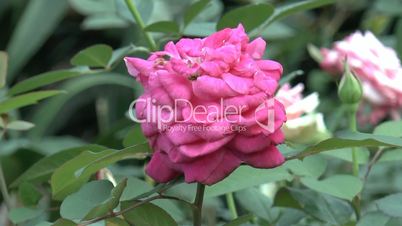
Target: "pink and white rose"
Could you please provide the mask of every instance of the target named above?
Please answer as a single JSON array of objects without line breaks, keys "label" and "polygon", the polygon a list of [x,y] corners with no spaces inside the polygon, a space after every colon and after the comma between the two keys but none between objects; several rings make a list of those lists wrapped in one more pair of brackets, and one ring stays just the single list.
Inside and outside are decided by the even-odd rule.
[{"label": "pink and white rose", "polygon": [[287,117],[287,121],[282,128],[286,138],[289,141],[299,143],[314,143],[330,137],[330,135],[324,123],[324,118],[322,113],[317,113],[316,110],[319,104],[319,97],[317,93],[313,93],[305,97],[303,95],[304,85],[300,83],[293,87],[288,84],[284,84],[278,91],[275,98],[280,101],[284,105]]},{"label": "pink and white rose", "polygon": [[361,121],[369,121],[374,124],[378,123],[382,119],[389,115],[396,119],[400,117],[402,106],[402,69],[400,61],[395,51],[391,48],[384,46],[370,31],[366,31],[364,34],[358,31],[348,36],[343,40],[334,43],[332,49],[321,48],[323,58],[321,65],[324,69],[332,73],[340,74],[344,68],[343,64],[346,58],[351,69],[358,77],[361,80],[363,91],[364,100],[371,106],[372,110],[370,116],[366,116],[362,108],[359,116]]}]

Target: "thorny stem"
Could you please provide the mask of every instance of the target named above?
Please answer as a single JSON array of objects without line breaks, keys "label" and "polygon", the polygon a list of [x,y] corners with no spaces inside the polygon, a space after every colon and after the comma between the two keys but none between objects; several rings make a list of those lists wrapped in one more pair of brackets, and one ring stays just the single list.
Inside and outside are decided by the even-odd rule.
[{"label": "thorny stem", "polygon": [[138,207],[145,204],[157,199],[168,199],[180,201],[185,203],[191,206],[193,206],[193,204],[186,201],[182,199],[176,197],[164,195],[163,194],[159,194],[152,197],[150,197],[141,201],[137,202],[130,206],[120,211],[116,212],[112,212],[103,216],[98,217],[87,221],[82,222],[76,226],[85,226],[90,225],[103,220],[121,215]]}]

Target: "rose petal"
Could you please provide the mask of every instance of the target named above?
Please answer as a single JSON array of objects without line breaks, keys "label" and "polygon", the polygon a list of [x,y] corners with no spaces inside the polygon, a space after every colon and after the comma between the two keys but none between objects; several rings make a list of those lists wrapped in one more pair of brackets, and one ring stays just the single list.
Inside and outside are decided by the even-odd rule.
[{"label": "rose petal", "polygon": [[254,152],[250,154],[242,154],[244,153],[238,154],[238,155],[241,160],[250,165],[257,168],[273,168],[281,165],[284,163],[285,159],[284,157],[275,146],[270,146],[265,149],[265,150],[257,152]]},{"label": "rose petal", "polygon": [[221,149],[216,152],[201,158],[197,158],[193,162],[182,164],[182,168],[185,175],[185,181],[188,183],[196,182],[200,182],[207,185],[211,185],[216,183],[220,181],[226,177],[232,172],[240,165],[241,161],[234,155],[229,151],[225,149]]},{"label": "rose petal", "polygon": [[247,45],[247,47],[246,51],[249,55],[255,59],[261,59],[264,54],[266,45],[266,42],[261,38],[257,38]]},{"label": "rose petal", "polygon": [[150,176],[156,181],[160,183],[166,183],[176,178],[181,174],[180,172],[175,170],[168,166],[167,161],[167,155],[160,152],[155,152],[152,157],[146,168],[146,173]]}]

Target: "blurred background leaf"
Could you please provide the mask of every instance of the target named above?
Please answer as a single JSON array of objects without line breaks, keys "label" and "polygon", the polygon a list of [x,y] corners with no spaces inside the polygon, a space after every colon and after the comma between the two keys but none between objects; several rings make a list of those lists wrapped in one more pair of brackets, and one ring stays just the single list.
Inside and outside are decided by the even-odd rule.
[{"label": "blurred background leaf", "polygon": [[[8,218],[21,225],[77,225],[61,217],[59,211],[47,211],[59,207],[62,202],[51,200],[50,178],[55,171],[57,176],[69,161],[76,163],[81,153],[91,153],[91,157],[106,150],[120,150],[145,141],[139,125],[132,122],[127,113],[129,104],[143,92],[140,86],[127,72],[122,57],[129,56],[146,58],[149,52],[144,39],[123,0],[1,0],[0,5],[0,48],[9,54],[8,70],[5,74],[4,52],[0,53],[0,88],[0,110],[1,114],[0,129],[8,128],[6,139],[0,141],[0,154],[6,178],[17,203],[26,206],[12,210]],[[360,190],[364,209],[357,226],[400,226],[401,222],[398,210],[398,196],[402,188],[401,150],[395,141],[402,136],[399,122],[386,122],[377,127],[368,124],[360,128],[365,132],[375,131],[375,136],[355,135],[339,137],[313,146],[312,151],[326,151],[318,155],[290,161],[280,168],[263,170],[242,166],[222,182],[207,188],[204,216],[206,225],[224,225],[232,220],[222,195],[234,191],[239,214],[246,217],[237,219],[245,225],[305,226],[356,225],[350,200]],[[305,83],[305,93],[318,92],[321,102],[319,108],[331,133],[345,128],[344,108],[340,107],[336,94],[336,78],[320,70],[318,62],[310,57],[306,46],[310,44],[319,47],[327,46],[356,30],[370,30],[402,57],[402,19],[401,2],[397,0],[336,0],[268,0],[132,0],[137,6],[148,30],[161,48],[167,41],[175,41],[180,37],[206,37],[221,28],[243,24],[252,38],[260,36],[267,41],[268,48],[264,56],[282,62],[285,75],[292,75],[286,80],[292,84]],[[74,164],[72,177],[59,178],[57,182],[63,188],[73,180],[62,197],[72,194],[97,177],[96,171],[104,167],[109,180],[119,181],[128,176],[127,186],[120,199],[127,206],[139,195],[153,195],[160,191],[144,173],[145,160],[113,158],[101,159],[102,164],[96,164],[96,159],[87,165]],[[172,200],[158,200],[143,208],[125,215],[128,219],[114,218],[108,220],[106,225],[126,225],[139,220],[141,224],[189,225],[193,215],[187,206]],[[380,144],[387,146],[371,170],[362,191],[360,179],[342,176],[350,172],[351,148],[358,146],[358,158],[362,175],[367,169]],[[194,185],[181,184],[170,187],[167,193],[192,201]],[[287,156],[306,149],[305,145],[289,144],[282,150]],[[108,186],[104,198],[90,207],[101,207],[110,200],[112,186]],[[77,171],[86,169],[84,180],[76,180]],[[155,212],[155,216],[146,215],[150,210]],[[0,223],[4,215],[0,208]],[[79,212],[71,206],[68,211]],[[66,92],[57,96],[59,90]],[[150,151],[145,144],[143,150]],[[382,135],[393,136],[383,139]]]},{"label": "blurred background leaf", "polygon": [[9,80],[12,81],[16,75],[27,62],[45,42],[56,28],[68,9],[68,4],[67,0],[54,1],[52,0],[30,0],[28,3],[12,35],[9,43],[7,47],[7,51],[9,54],[10,67],[9,68]]}]

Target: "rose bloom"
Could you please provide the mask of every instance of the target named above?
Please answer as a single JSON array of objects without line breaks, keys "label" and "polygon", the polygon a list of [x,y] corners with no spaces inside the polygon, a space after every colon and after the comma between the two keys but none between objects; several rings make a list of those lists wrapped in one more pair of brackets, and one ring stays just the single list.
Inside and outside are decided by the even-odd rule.
[{"label": "rose bloom", "polygon": [[319,104],[318,93],[313,93],[305,97],[303,95],[304,85],[300,83],[293,87],[288,84],[284,84],[278,91],[275,98],[284,105],[287,117],[287,121],[282,128],[286,138],[286,140],[297,143],[309,144],[310,143],[315,143],[330,137],[330,134],[325,125],[322,113],[316,113],[315,111]]},{"label": "rose bloom", "polygon": [[400,119],[400,112],[402,108],[402,67],[395,51],[391,48],[384,46],[371,32],[367,31],[363,34],[360,32],[356,32],[348,36],[342,41],[335,42],[332,49],[323,48],[321,51],[323,58],[321,65],[328,72],[340,74],[344,68],[343,64],[346,58],[351,69],[358,77],[361,80],[363,91],[364,100],[371,106],[372,111],[370,116],[365,116],[363,107],[359,112],[360,121],[365,122],[369,121],[374,124],[378,123],[382,119],[389,115],[396,119]]},{"label": "rose bloom", "polygon": [[[284,158],[275,145],[284,141],[284,136],[280,129],[286,118],[284,109],[281,103],[273,99],[282,73],[282,67],[278,62],[262,59],[267,44],[260,37],[250,42],[243,28],[240,24],[236,29],[224,29],[203,39],[197,38],[193,39],[183,38],[175,44],[171,42],[167,43],[163,51],[154,52],[147,60],[126,57],[125,61],[129,72],[143,85],[144,93],[135,104],[136,118],[141,121],[141,127],[154,152],[145,172],[158,182],[164,183],[183,175],[187,183],[196,182],[210,185],[222,180],[243,163],[259,168],[270,168],[278,166],[284,162]],[[150,120],[151,116],[156,116],[157,120]]]}]

